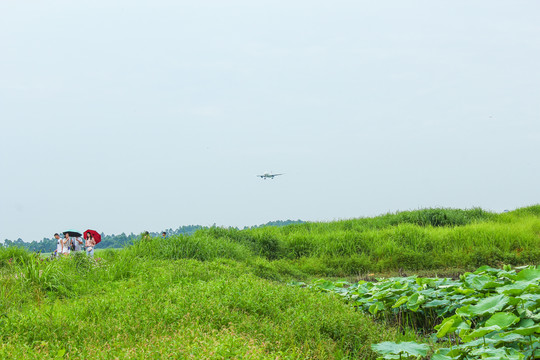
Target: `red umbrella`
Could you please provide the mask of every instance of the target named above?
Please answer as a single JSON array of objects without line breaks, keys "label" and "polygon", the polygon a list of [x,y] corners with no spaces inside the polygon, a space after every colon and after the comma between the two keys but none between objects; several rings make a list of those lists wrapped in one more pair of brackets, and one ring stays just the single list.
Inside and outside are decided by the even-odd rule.
[{"label": "red umbrella", "polygon": [[97,245],[101,240],[101,236],[97,231],[88,229],[88,230],[85,231],[83,236],[86,240],[88,238],[88,234],[91,234]]}]

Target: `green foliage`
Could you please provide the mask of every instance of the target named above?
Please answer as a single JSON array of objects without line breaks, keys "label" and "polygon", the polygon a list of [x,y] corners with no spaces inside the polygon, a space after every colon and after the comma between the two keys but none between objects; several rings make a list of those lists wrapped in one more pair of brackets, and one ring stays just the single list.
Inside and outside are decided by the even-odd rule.
[{"label": "green foliage", "polygon": [[163,259],[194,259],[202,261],[206,261],[221,258],[225,258],[239,260],[243,260],[252,255],[246,247],[241,245],[226,238],[219,238],[202,235],[196,236],[185,236],[181,235],[164,238],[153,238],[146,240],[142,239],[137,241],[132,245],[126,248],[126,253],[136,257],[144,258]]},{"label": "green foliage", "polygon": [[[186,235],[136,237],[122,250],[97,250],[95,260],[80,254],[50,260],[16,247],[0,247],[0,358],[254,358],[329,359],[376,358],[370,344],[390,341],[396,344],[376,347],[385,358],[430,357],[434,359],[519,358],[538,356],[540,324],[540,270],[530,267],[517,273],[508,265],[501,270],[495,267],[504,264],[517,265],[540,262],[540,206],[533,206],[502,214],[495,214],[480,210],[428,209],[384,215],[376,218],[348,220],[326,223],[307,223],[244,229],[211,227]],[[462,276],[459,280],[410,277],[358,283],[319,281],[312,284],[322,293],[314,293],[283,284],[291,279],[304,280],[315,276],[336,277],[363,277],[372,272],[393,271],[445,271],[449,268],[469,268],[489,264]],[[425,356],[411,341],[419,340],[410,329],[436,343]]]},{"label": "green foliage", "polygon": [[540,217],[540,204],[529,206],[527,207],[519,208],[509,213],[508,214],[512,216],[522,217],[529,216],[533,216]]},{"label": "green foliage", "polygon": [[[20,247],[33,252],[52,253],[56,248],[57,240],[54,238],[44,238],[40,241],[25,242],[20,238],[14,241],[8,239],[4,240],[4,247]],[[129,234],[122,233],[117,235],[113,234],[102,234],[102,240],[99,245],[99,248],[103,249],[108,248],[122,248],[133,243],[135,241],[141,237],[133,233]],[[198,225],[188,225],[186,226],[182,226],[176,229],[164,229],[168,236],[187,235],[191,235],[202,229],[212,229]],[[300,220],[286,220],[284,221],[272,221],[265,224],[249,227],[245,227],[245,229],[252,229],[270,226],[285,226],[293,224],[299,224],[304,223]],[[148,232],[148,237],[161,237],[161,231],[159,232]],[[231,230],[239,230],[235,228],[228,228]],[[213,228],[220,229],[214,226]]]},{"label": "green foliage", "polygon": [[[279,273],[272,276],[294,275],[304,277],[317,276],[356,276],[367,273],[448,269],[464,269],[471,270],[481,265],[499,266],[506,263],[516,266],[540,262],[540,205],[536,205],[497,215],[478,208],[466,210],[437,208],[401,212],[374,217],[321,223],[276,222],[276,225],[290,224],[286,226],[262,226],[243,229],[214,227],[206,228],[192,226],[168,232],[180,232],[165,239],[151,234],[145,238],[122,234],[115,236],[137,256],[147,258],[172,259],[190,258],[205,261],[220,258],[243,260],[253,257],[261,257],[272,262],[267,268],[275,268]],[[105,239],[97,248],[107,247]]]},{"label": "green foliage", "polygon": [[493,266],[504,264],[521,265],[540,262],[540,218],[531,206],[527,211],[520,209],[510,213],[496,214],[477,208],[469,210],[447,209],[428,209],[390,214],[372,218],[339,221],[330,223],[310,223],[296,224],[283,227],[267,227],[241,230],[215,227],[198,231],[193,237],[213,238],[236,243],[246,248],[252,255],[261,256],[272,261],[287,262],[289,270],[294,266],[298,271],[317,276],[355,276],[361,273],[406,270],[423,270],[453,268],[472,269],[485,264]]},{"label": "green foliage", "polygon": [[419,344],[414,342],[401,342],[397,343],[391,342],[383,342],[381,343],[372,345],[373,350],[383,355],[382,359],[396,359],[404,357],[422,357],[426,356],[429,349],[427,345],[423,344]]},{"label": "green foliage", "polygon": [[0,247],[0,268],[12,265],[14,263],[19,263],[22,261],[27,261],[32,257],[24,248],[20,247]]},{"label": "green foliage", "polygon": [[[228,358],[287,359],[310,358],[372,359],[376,356],[369,347],[370,343],[391,340],[412,340],[399,334],[396,329],[377,324],[332,296],[323,296],[256,276],[253,264],[224,259],[198,261],[191,259],[166,260],[152,259],[134,249],[104,251],[95,259],[79,255],[48,261],[32,257],[30,262],[13,263],[4,269],[0,281],[0,358]],[[186,240],[177,236],[176,241]]]},{"label": "green foliage", "polygon": [[[402,329],[412,327],[419,333],[432,333],[436,339],[444,339],[450,347],[433,348],[433,359],[478,359],[482,358],[527,359],[535,359],[539,356],[540,340],[540,269],[535,267],[526,268],[518,273],[506,266],[502,270],[484,266],[474,272],[462,275],[459,280],[409,277],[384,279],[374,283],[364,281],[354,284],[321,280],[308,286],[324,293],[337,293],[355,307],[375,317],[397,322]],[[403,344],[392,342],[373,345],[373,349],[387,359],[426,357],[426,353],[414,352],[420,346],[427,351],[427,346],[414,343]]]}]

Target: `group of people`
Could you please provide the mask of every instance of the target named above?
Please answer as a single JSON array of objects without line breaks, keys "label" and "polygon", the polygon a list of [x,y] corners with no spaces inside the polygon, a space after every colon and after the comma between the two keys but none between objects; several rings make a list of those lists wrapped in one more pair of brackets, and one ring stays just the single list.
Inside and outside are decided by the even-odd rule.
[{"label": "group of people", "polygon": [[93,237],[91,233],[86,233],[84,239],[80,237],[70,237],[69,233],[64,233],[63,239],[58,233],[54,233],[54,237],[57,241],[57,247],[53,255],[57,257],[64,256],[68,256],[71,252],[75,253],[85,251],[88,256],[93,257],[94,255],[94,249],[96,242]]}]

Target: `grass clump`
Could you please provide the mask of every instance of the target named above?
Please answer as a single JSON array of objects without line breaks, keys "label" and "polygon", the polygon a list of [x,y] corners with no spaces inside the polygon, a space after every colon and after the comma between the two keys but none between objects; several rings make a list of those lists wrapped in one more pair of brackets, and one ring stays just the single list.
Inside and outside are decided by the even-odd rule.
[{"label": "grass clump", "polygon": [[216,237],[201,234],[197,236],[178,235],[165,238],[151,238],[147,240],[141,240],[137,241],[132,245],[127,247],[126,250],[129,255],[140,258],[163,259],[194,259],[202,261],[213,260],[219,258],[227,258],[237,260],[244,260],[252,255],[248,248],[236,242],[232,241],[228,238]]}]

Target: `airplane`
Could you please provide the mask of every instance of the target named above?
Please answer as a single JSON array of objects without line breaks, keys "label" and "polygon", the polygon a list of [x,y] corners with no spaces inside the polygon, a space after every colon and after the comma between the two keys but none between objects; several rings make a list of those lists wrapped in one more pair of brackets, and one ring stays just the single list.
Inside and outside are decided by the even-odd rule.
[{"label": "airplane", "polygon": [[274,174],[266,172],[265,173],[261,175],[256,175],[259,177],[265,180],[268,179],[274,179],[275,176],[284,175],[282,174]]}]

